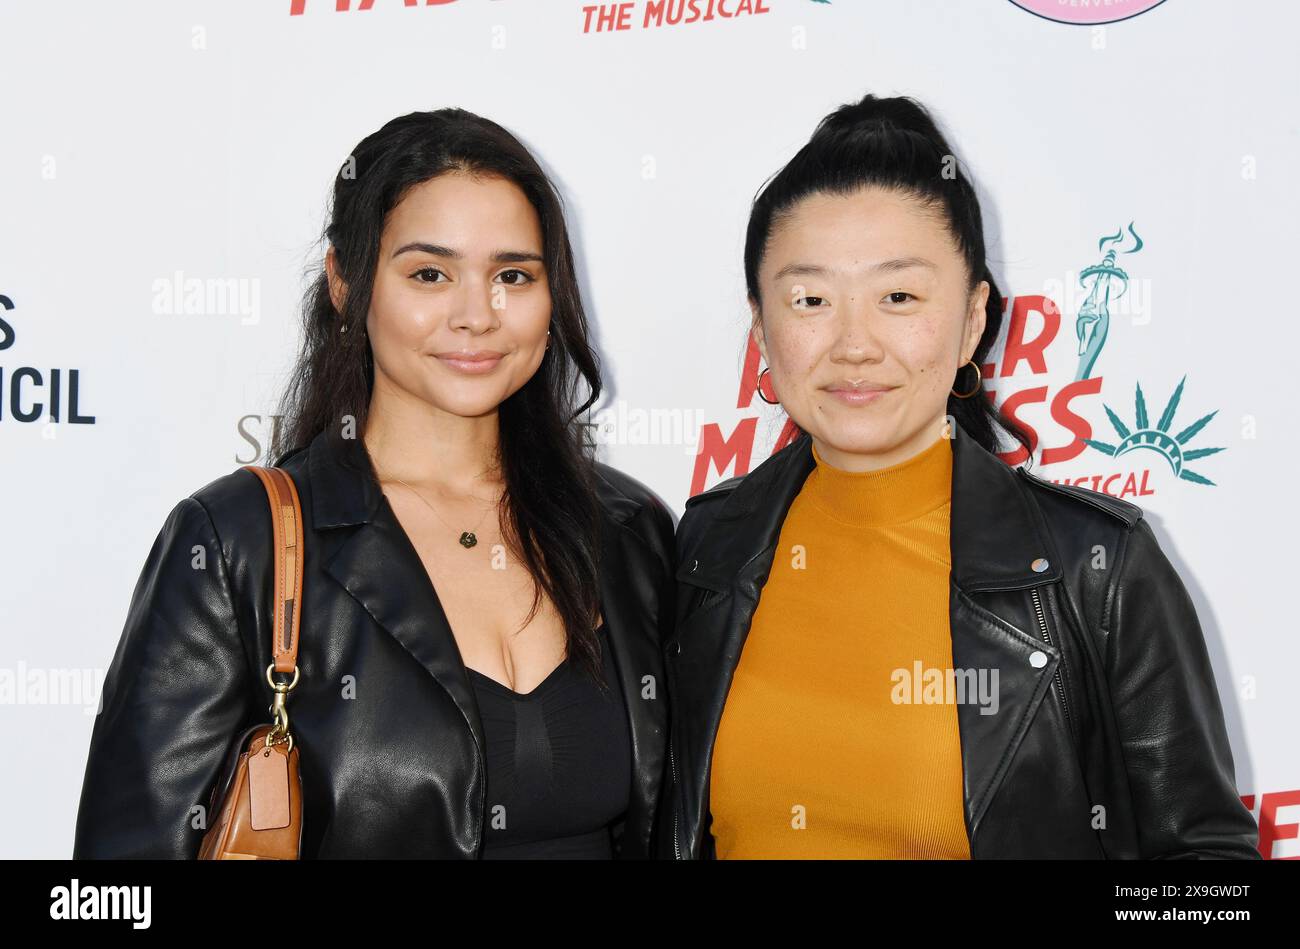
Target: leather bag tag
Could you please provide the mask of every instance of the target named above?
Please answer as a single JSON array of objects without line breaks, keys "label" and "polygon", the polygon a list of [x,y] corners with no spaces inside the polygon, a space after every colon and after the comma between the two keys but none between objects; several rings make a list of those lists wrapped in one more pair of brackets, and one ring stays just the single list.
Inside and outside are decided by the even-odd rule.
[{"label": "leather bag tag", "polygon": [[287,756],[275,746],[267,747],[259,741],[259,746],[251,751],[248,764],[250,807],[250,823],[253,830],[273,829],[287,827],[290,822],[290,794]]}]

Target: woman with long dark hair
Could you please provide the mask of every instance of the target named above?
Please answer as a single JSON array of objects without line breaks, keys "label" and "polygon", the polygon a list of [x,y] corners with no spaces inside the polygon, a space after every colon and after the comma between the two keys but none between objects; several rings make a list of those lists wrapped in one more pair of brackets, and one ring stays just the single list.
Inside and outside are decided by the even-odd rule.
[{"label": "woman with long dark hair", "polygon": [[678,530],[679,586],[676,631],[666,646],[673,706],[672,780],[662,810],[664,851],[678,857],[1077,858],[1257,857],[1255,822],[1238,797],[1219,698],[1192,602],[1137,505],[1083,489],[1056,485],[1009,466],[995,455],[1012,439],[1033,447],[983,393],[980,368],[998,336],[1003,302],[986,260],[979,202],[950,145],[916,101],[869,96],[835,111],[754,200],[744,251],[752,330],[777,397],[800,435],[754,470],[690,499]]},{"label": "woman with long dark hair", "polygon": [[[673,526],[670,512],[641,483],[595,460],[583,419],[602,391],[558,194],[530,152],[500,125],[457,108],[397,117],[357,145],[335,181],[324,266],[306,299],[303,348],[280,410],[285,420],[270,453],[296,484],[304,516],[305,567],[298,682],[289,701],[303,780],[302,857],[647,857],[666,755],[660,626],[672,618]],[[149,556],[108,675],[90,750],[74,848],[77,857],[195,857],[203,835],[202,811],[230,745],[246,725],[266,719],[271,639],[270,526],[264,489],[251,472],[239,470],[219,478],[175,506]],[[192,551],[206,551],[206,570],[192,570]]]}]

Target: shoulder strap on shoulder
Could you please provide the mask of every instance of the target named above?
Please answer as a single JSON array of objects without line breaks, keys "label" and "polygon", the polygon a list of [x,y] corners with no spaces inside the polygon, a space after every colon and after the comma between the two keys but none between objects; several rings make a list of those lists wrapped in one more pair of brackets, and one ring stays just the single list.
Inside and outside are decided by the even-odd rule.
[{"label": "shoulder strap on shoulder", "polygon": [[299,640],[300,612],[303,578],[303,530],[301,505],[293,479],[281,468],[246,465],[245,469],[257,475],[267,493],[272,518],[274,559],[273,638],[273,666],[276,673],[295,674]]}]

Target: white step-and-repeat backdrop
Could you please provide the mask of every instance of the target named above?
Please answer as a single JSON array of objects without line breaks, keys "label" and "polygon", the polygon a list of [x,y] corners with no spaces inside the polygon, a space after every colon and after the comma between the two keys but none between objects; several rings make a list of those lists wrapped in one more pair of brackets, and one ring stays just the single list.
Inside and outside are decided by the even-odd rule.
[{"label": "white step-and-repeat backdrop", "polygon": [[1293,429],[1300,332],[1293,291],[1300,245],[1298,9],[1286,2],[1006,0],[181,0],[13,2],[0,7],[0,428],[4,507],[0,522],[0,728],[5,761],[0,856],[67,857],[97,697],[138,573],[165,515],[179,499],[239,464],[265,462],[275,403],[297,345],[299,296],[325,248],[318,241],[332,178],[356,142],[397,114],[457,105],[499,121],[531,147],[563,190],[609,387],[601,406],[602,458],[650,484],[679,514],[689,495],[759,464],[778,442],[784,417],[756,396],[758,352],[748,347],[741,253],[750,200],[832,108],[868,93],[914,96],[934,111],[975,178],[984,204],[992,264],[1007,303],[1006,339],[985,367],[986,385],[1037,433],[1035,472],[1142,504],[1197,602],[1224,701],[1241,793],[1260,821],[1265,856],[1300,859],[1300,698],[1295,610],[1297,433]]}]

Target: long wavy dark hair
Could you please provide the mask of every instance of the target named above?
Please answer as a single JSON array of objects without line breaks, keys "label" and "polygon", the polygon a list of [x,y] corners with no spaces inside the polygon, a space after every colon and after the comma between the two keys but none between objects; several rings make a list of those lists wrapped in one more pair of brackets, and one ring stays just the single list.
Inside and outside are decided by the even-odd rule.
[{"label": "long wavy dark hair", "polygon": [[[283,422],[272,440],[271,455],[278,458],[307,444],[322,431],[341,438],[344,420],[351,416],[356,433],[364,431],[373,385],[373,358],[366,327],[385,218],[412,187],[451,171],[505,179],[519,186],[539,215],[552,306],[551,341],[537,372],[499,407],[498,463],[506,487],[499,515],[502,534],[513,556],[526,567],[534,581],[534,598],[525,625],[538,613],[543,590],[565,622],[567,651],[602,684],[599,647],[593,627],[598,615],[599,525],[594,468],[594,446],[580,420],[602,392],[598,358],[591,346],[559,193],[526,147],[501,125],[457,107],[396,117],[357,145],[335,179],[328,222],[322,238],[334,247],[338,271],[348,290],[341,314],[332,302],[323,261],[304,298],[302,347],[279,409]],[[367,477],[377,478],[366,451]]]},{"label": "long wavy dark hair", "polygon": [[[980,366],[999,336],[1002,320],[1002,296],[987,262],[980,205],[974,190],[950,146],[925,108],[911,97],[879,98],[868,93],[858,102],[842,106],[822,119],[808,143],[761,188],[752,206],[743,254],[748,297],[761,313],[761,294],[758,275],[772,229],[805,197],[817,193],[843,195],[871,185],[905,193],[928,207],[939,208],[965,260],[971,291],[984,279],[990,284],[984,331],[972,358]],[[960,427],[991,453],[999,450],[1003,432],[1032,452],[1030,436],[980,391],[967,399],[949,395],[946,409]],[[974,381],[967,366],[957,371],[952,387],[960,392],[969,391]]]}]

